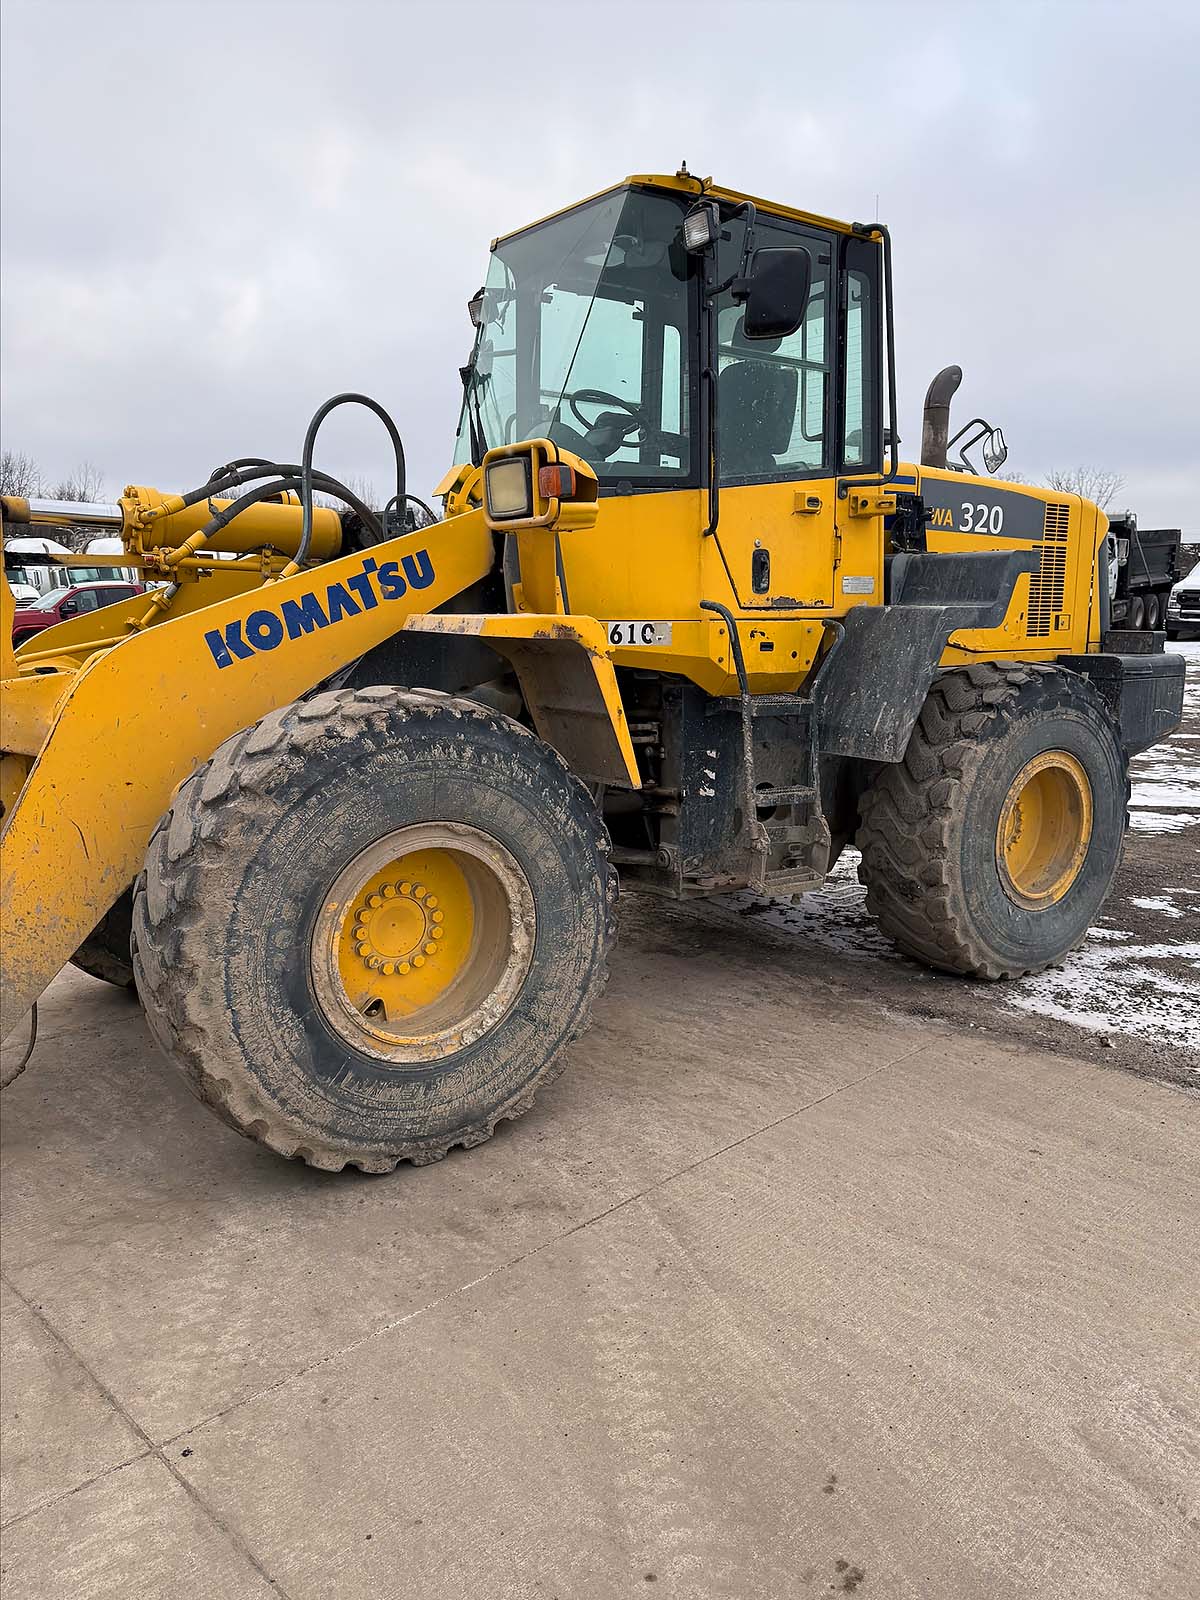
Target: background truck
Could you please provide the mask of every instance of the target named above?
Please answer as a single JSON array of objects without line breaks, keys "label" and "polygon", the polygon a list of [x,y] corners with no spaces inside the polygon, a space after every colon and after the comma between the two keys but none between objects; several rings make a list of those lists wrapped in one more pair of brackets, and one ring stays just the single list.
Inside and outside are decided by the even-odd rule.
[{"label": "background truck", "polygon": [[1181,531],[1177,529],[1138,529],[1136,513],[1128,510],[1110,515],[1107,549],[1110,572],[1110,601],[1112,626],[1135,631],[1161,629],[1165,624],[1167,604],[1172,587],[1184,575],[1180,560]]}]

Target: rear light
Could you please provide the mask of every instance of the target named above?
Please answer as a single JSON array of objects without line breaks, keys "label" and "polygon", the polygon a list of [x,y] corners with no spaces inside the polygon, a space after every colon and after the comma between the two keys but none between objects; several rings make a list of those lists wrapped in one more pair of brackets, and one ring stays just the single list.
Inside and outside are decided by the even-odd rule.
[{"label": "rear light", "polygon": [[574,468],[565,464],[554,464],[540,467],[538,474],[538,488],[540,495],[548,499],[570,499],[576,494],[576,474]]}]

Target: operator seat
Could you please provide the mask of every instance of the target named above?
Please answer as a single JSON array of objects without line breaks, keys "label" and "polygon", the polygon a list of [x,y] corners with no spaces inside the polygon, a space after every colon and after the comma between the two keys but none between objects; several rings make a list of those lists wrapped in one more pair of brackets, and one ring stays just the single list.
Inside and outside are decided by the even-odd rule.
[{"label": "operator seat", "polygon": [[745,360],[731,364],[720,373],[718,391],[718,416],[722,477],[752,476],[776,471],[779,455],[787,450],[795,423],[798,386],[798,370],[760,360]]}]

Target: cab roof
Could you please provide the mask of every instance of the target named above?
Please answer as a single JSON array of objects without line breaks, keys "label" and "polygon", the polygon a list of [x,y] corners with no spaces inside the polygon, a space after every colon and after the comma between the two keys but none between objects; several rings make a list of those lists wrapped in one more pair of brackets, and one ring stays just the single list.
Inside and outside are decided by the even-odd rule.
[{"label": "cab roof", "polygon": [[751,201],[759,212],[846,234],[852,233],[854,224],[826,217],[720,185],[711,180],[684,173],[670,174],[644,174],[632,175],[606,188],[572,202],[492,241],[492,250],[504,241],[621,189],[640,188],[658,189],[699,198],[711,198],[733,205]]}]

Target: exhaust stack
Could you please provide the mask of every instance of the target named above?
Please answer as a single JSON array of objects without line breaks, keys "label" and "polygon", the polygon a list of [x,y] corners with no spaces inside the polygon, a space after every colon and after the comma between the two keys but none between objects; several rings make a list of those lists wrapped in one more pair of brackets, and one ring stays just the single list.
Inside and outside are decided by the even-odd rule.
[{"label": "exhaust stack", "polygon": [[941,369],[929,385],[924,402],[921,462],[923,466],[945,468],[947,460],[950,408],[951,402],[962,381],[962,369],[955,364]]}]

